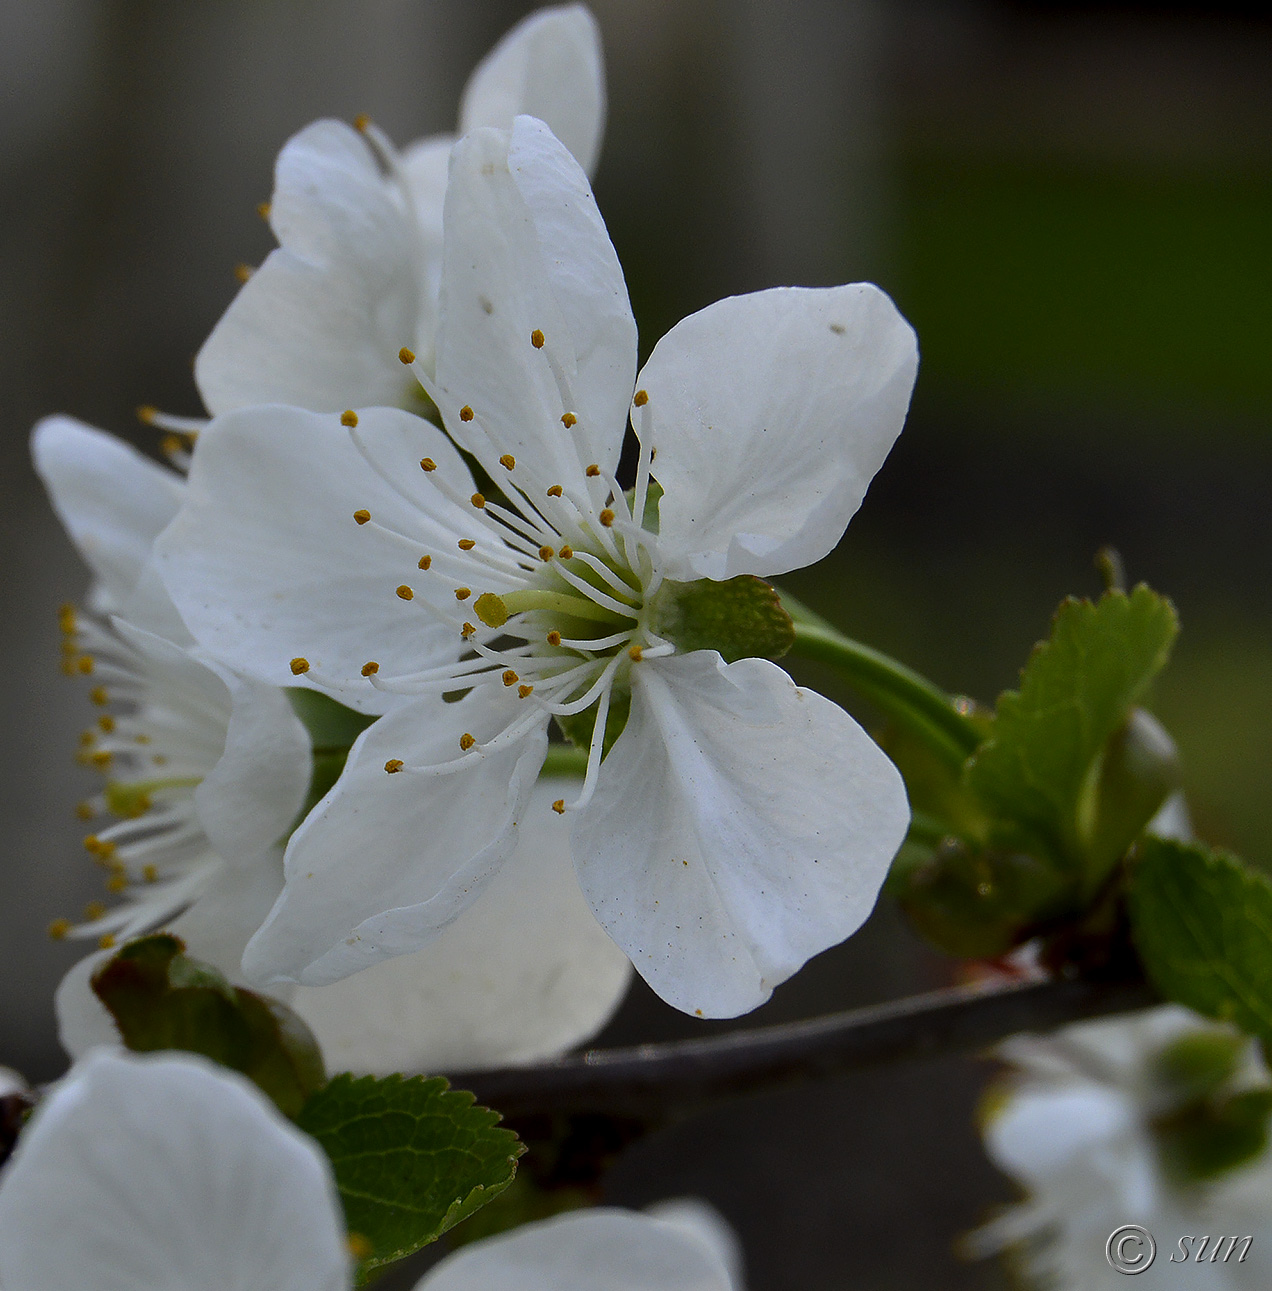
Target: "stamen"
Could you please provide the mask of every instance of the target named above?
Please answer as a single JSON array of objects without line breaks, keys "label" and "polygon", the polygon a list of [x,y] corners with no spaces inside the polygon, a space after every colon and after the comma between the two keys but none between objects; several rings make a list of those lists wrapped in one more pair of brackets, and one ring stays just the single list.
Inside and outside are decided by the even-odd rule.
[{"label": "stamen", "polygon": [[552,804],[552,810],[558,814],[564,814],[566,809],[564,799],[557,799]]},{"label": "stamen", "polygon": [[551,560],[555,554],[553,549],[550,545],[545,545],[540,547],[538,554],[541,560],[546,562]]},{"label": "stamen", "polygon": [[640,662],[643,657],[643,651],[641,646],[637,645],[632,645],[628,652],[630,659],[634,662]]},{"label": "stamen", "polygon": [[547,643],[552,646],[557,647],[561,645],[562,641],[561,635],[558,631],[554,630],[547,633]]},{"label": "stamen", "polygon": [[436,462],[430,457],[425,457],[420,460],[420,466],[426,473],[435,471],[438,468]]},{"label": "stamen", "polygon": [[256,212],[261,219],[267,221],[269,220],[272,208],[270,202],[260,202],[256,208]]},{"label": "stamen", "polygon": [[303,657],[295,657],[290,662],[290,669],[293,675],[301,675],[310,671],[310,664],[308,660]]},{"label": "stamen", "polygon": [[612,509],[606,508],[601,510],[598,517],[601,524],[607,528],[612,527],[615,519],[615,514]]},{"label": "stamen", "polygon": [[633,398],[633,404],[637,407],[642,407],[648,403],[649,396],[646,390],[637,390]]},{"label": "stamen", "polygon": [[340,421],[341,425],[347,428],[355,428],[359,423],[359,419],[357,413],[351,409],[343,411],[340,417]]},{"label": "stamen", "polygon": [[466,752],[472,748],[476,743],[475,737],[470,733],[465,732],[460,738],[459,745],[461,751]]},{"label": "stamen", "polygon": [[86,906],[84,912],[84,919],[91,922],[96,921],[104,917],[107,912],[107,907],[103,902],[96,900],[89,902]]},{"label": "stamen", "polygon": [[563,497],[563,487],[558,484],[552,486],[547,489],[547,496],[558,498]]},{"label": "stamen", "polygon": [[587,466],[585,474],[590,478],[595,478],[601,476],[601,469],[599,465],[594,463]]},{"label": "stamen", "polygon": [[73,926],[70,920],[63,917],[52,919],[47,928],[48,935],[52,940],[59,941],[65,939],[70,932]]},{"label": "stamen", "polygon": [[396,595],[401,599],[408,601],[412,600],[414,596],[412,588],[404,584],[397,587],[396,591]]},{"label": "stamen", "polygon": [[253,267],[245,263],[240,262],[234,266],[234,275],[240,284],[246,284],[253,275],[255,271]]},{"label": "stamen", "polygon": [[405,346],[399,350],[398,357],[401,363],[408,366],[412,364],[416,361],[416,356],[414,352]]},{"label": "stamen", "polygon": [[461,631],[461,635],[465,640],[470,639],[476,635],[477,629],[469,622],[464,622]]},{"label": "stamen", "polygon": [[478,510],[485,508],[486,504],[486,500],[481,493],[475,492],[470,499],[471,505]]},{"label": "stamen", "polygon": [[510,687],[515,684],[520,680],[519,675],[511,669],[507,669],[502,675],[502,682],[505,687]]},{"label": "stamen", "polygon": [[561,560],[568,560],[574,557],[575,554],[572,548],[567,544],[561,547],[558,554]]},{"label": "stamen", "polygon": [[566,428],[570,428],[577,424],[577,418],[575,414],[568,411],[561,416],[561,422]]},{"label": "stamen", "polygon": [[471,589],[467,587],[459,587],[454,590],[455,600],[462,602],[468,599],[471,595]]},{"label": "stamen", "polygon": [[359,113],[354,118],[352,124],[354,129],[361,133],[365,133],[371,124],[371,119],[369,115],[365,113]]},{"label": "stamen", "polygon": [[503,454],[499,459],[500,464],[508,471],[514,470],[516,465],[516,458],[511,454]]},{"label": "stamen", "polygon": [[534,688],[533,685],[523,684],[518,687],[518,693],[520,698],[524,699],[530,696],[533,692]]},{"label": "stamen", "polygon": [[365,525],[371,518],[371,513],[365,509],[358,509],[353,514],[353,518],[358,525]]},{"label": "stamen", "polygon": [[403,760],[394,758],[387,760],[384,765],[385,772],[389,774],[394,774],[403,770],[404,764]]},{"label": "stamen", "polygon": [[531,334],[531,344],[537,349],[542,349],[545,343],[545,336],[541,329],[535,329]]},{"label": "stamen", "polygon": [[473,409],[468,405],[464,405],[459,412],[460,419],[464,422],[469,422],[473,420],[474,416]]},{"label": "stamen", "polygon": [[466,552],[472,550],[476,545],[475,540],[469,539],[460,539],[457,544],[459,549]]},{"label": "stamen", "polygon": [[362,676],[369,677],[378,673],[380,666],[378,662],[374,661],[368,661],[362,666],[361,671]]},{"label": "stamen", "polygon": [[427,554],[419,558],[418,565],[419,569],[427,571],[431,566],[432,560],[431,556]]},{"label": "stamen", "polygon": [[107,933],[101,936],[98,941],[99,948],[103,950],[109,950],[114,948],[117,943],[116,938],[113,934]]}]

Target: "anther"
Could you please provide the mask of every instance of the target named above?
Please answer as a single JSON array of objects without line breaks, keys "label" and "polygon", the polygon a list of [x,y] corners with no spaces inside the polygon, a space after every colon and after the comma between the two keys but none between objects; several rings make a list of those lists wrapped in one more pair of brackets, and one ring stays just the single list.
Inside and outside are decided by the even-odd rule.
[{"label": "anther", "polygon": [[365,677],[369,677],[379,672],[379,664],[375,661],[368,661],[361,667],[361,674]]},{"label": "anther", "polygon": [[246,284],[252,276],[254,272],[253,267],[244,263],[235,264],[234,271],[234,275],[240,284]]},{"label": "anther", "polygon": [[103,902],[94,900],[90,902],[85,906],[84,913],[85,920],[91,922],[102,918],[106,914],[107,908]]},{"label": "anther", "polygon": [[371,119],[367,113],[360,113],[355,116],[352,123],[354,128],[360,133],[364,133],[371,124]]},{"label": "anther", "polygon": [[459,414],[461,421],[466,422],[473,420],[474,416],[474,412],[470,406],[464,405],[460,410]]},{"label": "anther", "polygon": [[79,742],[80,746],[85,748],[92,747],[95,743],[97,738],[95,732],[91,730],[83,730],[79,736]]},{"label": "anther", "polygon": [[425,457],[420,460],[420,467],[426,472],[431,472],[437,469],[435,461],[429,457]]},{"label": "anther", "polygon": [[539,548],[538,554],[541,561],[550,561],[555,554],[554,549],[548,545],[544,545]]},{"label": "anther", "polygon": [[107,880],[106,885],[107,891],[117,895],[123,893],[128,888],[128,881],[125,873],[120,872],[116,872]]},{"label": "anther", "polygon": [[99,750],[91,755],[90,760],[91,764],[99,770],[103,771],[107,769],[111,766],[113,760],[113,756],[111,752],[107,750]]},{"label": "anther", "polygon": [[154,883],[158,881],[159,875],[157,867],[153,864],[146,864],[142,870],[142,876],[144,881],[148,883]]},{"label": "anther", "polygon": [[76,663],[76,667],[81,674],[88,675],[92,673],[94,665],[93,657],[86,654],[79,657]]},{"label": "anther", "polygon": [[397,587],[396,594],[400,599],[407,601],[413,600],[414,592],[408,585],[403,584]]},{"label": "anther", "polygon": [[477,509],[483,509],[486,504],[486,500],[481,493],[474,493],[470,499],[471,505]]},{"label": "anther", "polygon": [[598,464],[589,464],[586,469],[586,473],[587,477],[592,478],[599,477],[601,471]]},{"label": "anther", "polygon": [[576,424],[578,419],[573,412],[567,412],[562,415],[561,420],[562,424],[567,428],[571,428]]},{"label": "anther", "polygon": [[559,558],[563,560],[570,560],[574,555],[573,549],[567,543],[559,549]]},{"label": "anther", "polygon": [[508,668],[502,675],[502,681],[505,687],[510,687],[515,684],[520,680],[518,674],[514,671]]},{"label": "anther", "polygon": [[105,687],[98,685],[89,692],[89,696],[92,703],[97,706],[105,706],[108,702],[108,695]]},{"label": "anther", "polygon": [[461,602],[467,600],[471,595],[471,589],[467,587],[457,587],[454,592],[456,599]]},{"label": "anther", "polygon": [[636,391],[633,400],[633,404],[637,407],[641,407],[648,403],[649,397],[647,391],[643,389]]},{"label": "anther", "polygon": [[552,486],[547,489],[547,495],[551,497],[561,497],[563,493],[563,487],[558,484]]},{"label": "anther", "polygon": [[462,539],[457,542],[459,549],[466,552],[472,550],[476,544],[475,540],[469,539]]},{"label": "anther", "polygon": [[507,622],[509,615],[506,605],[500,597],[492,593],[487,592],[479,596],[474,602],[473,607],[480,620],[488,627],[497,628],[501,627]]},{"label": "anther", "polygon": [[153,425],[154,421],[158,414],[158,409],[151,405],[141,405],[136,408],[136,416],[141,423],[148,426]]},{"label": "anther", "polygon": [[60,630],[67,635],[73,634],[77,628],[75,609],[72,603],[64,603],[59,607],[58,616]]},{"label": "anther", "polygon": [[185,452],[187,447],[186,443],[176,434],[167,434],[160,440],[160,449],[163,454],[170,459]]},{"label": "anther", "polygon": [[394,774],[402,771],[404,764],[403,760],[394,758],[387,760],[384,765],[385,772],[389,774]]},{"label": "anther", "polygon": [[472,748],[476,743],[475,737],[470,733],[466,732],[460,736],[459,744],[460,750],[466,752]]},{"label": "anther", "polygon": [[262,202],[257,205],[256,211],[259,217],[263,220],[269,221],[272,208],[270,202]]},{"label": "anther", "polygon": [[552,810],[558,814],[564,814],[565,810],[565,806],[564,799],[558,799],[552,803]]},{"label": "anther", "polygon": [[109,950],[114,948],[116,944],[116,939],[114,935],[108,933],[102,935],[98,941],[99,948],[103,950]]},{"label": "anther", "polygon": [[511,454],[504,454],[499,459],[500,464],[507,470],[511,471],[516,468],[516,458]]},{"label": "anther", "polygon": [[535,349],[541,349],[545,343],[544,333],[539,329],[535,329],[531,334],[531,342]]},{"label": "anther", "polygon": [[418,568],[422,570],[428,570],[431,566],[431,556],[426,554],[419,559],[418,564]]},{"label": "anther", "polygon": [[598,518],[602,526],[609,528],[613,525],[615,518],[615,514],[613,510],[606,508],[599,513]]},{"label": "anther", "polygon": [[303,657],[295,657],[290,662],[290,669],[293,675],[301,675],[309,671],[310,665],[308,660]]},{"label": "anther", "polygon": [[77,819],[84,821],[89,821],[93,819],[95,815],[92,805],[86,801],[82,801],[76,805],[75,812]]},{"label": "anther", "polygon": [[641,646],[637,645],[632,645],[628,652],[630,659],[634,662],[638,662],[642,660],[643,656],[643,651]]},{"label": "anther", "polygon": [[554,630],[547,633],[547,640],[548,644],[555,647],[561,645],[561,635],[559,631]]},{"label": "anther", "polygon": [[477,629],[469,622],[465,621],[461,628],[461,636],[466,640],[476,635]]},{"label": "anther", "polygon": [[353,512],[353,517],[358,525],[364,525],[371,520],[371,513],[366,509],[360,509]]},{"label": "anther", "polygon": [[103,714],[98,720],[99,727],[103,733],[110,734],[115,730],[116,723],[114,717],[108,714]]},{"label": "anther", "polygon": [[523,684],[518,687],[519,698],[526,699],[533,691],[534,687],[528,684]]},{"label": "anther", "polygon": [[64,918],[55,918],[49,924],[47,928],[48,935],[52,940],[59,941],[65,939],[72,927],[71,920]]},{"label": "anther", "polygon": [[348,428],[354,428],[358,425],[359,420],[356,412],[350,409],[343,412],[340,417],[340,424]]},{"label": "anther", "polygon": [[398,355],[399,361],[405,365],[409,365],[415,362],[416,356],[414,352],[405,346],[399,350]]}]

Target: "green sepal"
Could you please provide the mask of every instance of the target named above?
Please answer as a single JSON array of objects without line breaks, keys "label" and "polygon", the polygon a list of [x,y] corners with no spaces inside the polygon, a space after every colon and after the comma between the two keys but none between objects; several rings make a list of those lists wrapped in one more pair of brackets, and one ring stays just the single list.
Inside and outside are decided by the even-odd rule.
[{"label": "green sepal", "polygon": [[779,659],[789,651],[795,640],[794,624],[773,586],[753,575],[741,575],[722,581],[703,579],[690,582],[666,581],[656,594],[652,626],[655,632],[673,642],[681,653],[704,649],[716,649],[727,663],[750,657]]},{"label": "green sepal", "polygon": [[1261,1156],[1267,1146],[1269,1118],[1272,1114],[1272,1089],[1258,1088],[1244,1091],[1222,1099],[1197,1102],[1172,1115],[1158,1119],[1152,1127],[1166,1172],[1183,1184],[1206,1183]]},{"label": "green sepal", "polygon": [[342,1074],[308,1100],[297,1120],[300,1127],[317,1140],[331,1161],[353,1247],[360,1256],[359,1284],[375,1269],[401,1259],[427,1245],[501,1193],[511,1182],[524,1147],[512,1131],[498,1127],[499,1114],[475,1103],[472,1093],[450,1089],[445,1078],[363,1077]]},{"label": "green sepal", "polygon": [[375,716],[360,713],[345,706],[323,693],[307,688],[286,688],[290,703],[310,735],[312,765],[309,789],[296,823],[303,819],[334,785],[344,768],[351,747],[361,733],[376,720]]},{"label": "green sepal", "polygon": [[1234,1029],[1208,1026],[1184,1033],[1156,1054],[1152,1062],[1152,1082],[1159,1095],[1172,1106],[1179,1107],[1214,1097],[1238,1071],[1250,1040]]},{"label": "green sepal", "polygon": [[177,1049],[201,1054],[248,1077],[269,1096],[286,1116],[295,1117],[308,1097],[326,1081],[320,1048],[305,1022],[278,1001],[231,984],[215,967],[186,956],[181,939],[163,932],[128,943],[92,976],[92,989],[111,1014],[127,1048],[139,1052]]},{"label": "green sepal", "polygon": [[1128,904],[1133,939],[1148,978],[1163,996],[1207,1016],[1228,1022],[1261,1039],[1266,1049],[1272,1049],[1272,882],[1232,854],[1197,844],[1146,836],[1137,846],[1130,877]]}]

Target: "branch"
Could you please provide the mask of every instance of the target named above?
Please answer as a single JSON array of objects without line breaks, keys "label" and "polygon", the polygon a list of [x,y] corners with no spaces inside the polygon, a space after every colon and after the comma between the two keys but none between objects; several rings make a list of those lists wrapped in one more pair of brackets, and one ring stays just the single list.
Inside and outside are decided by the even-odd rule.
[{"label": "branch", "polygon": [[453,1081],[510,1118],[544,1112],[595,1113],[644,1119],[686,1112],[713,1101],[898,1062],[980,1050],[1018,1031],[1050,1029],[1067,1022],[1144,1007],[1157,1001],[1150,987],[1141,982],[1035,981],[1005,985],[957,987],[799,1022],[744,1030],[709,1038],[589,1051],[530,1066],[459,1073]]}]

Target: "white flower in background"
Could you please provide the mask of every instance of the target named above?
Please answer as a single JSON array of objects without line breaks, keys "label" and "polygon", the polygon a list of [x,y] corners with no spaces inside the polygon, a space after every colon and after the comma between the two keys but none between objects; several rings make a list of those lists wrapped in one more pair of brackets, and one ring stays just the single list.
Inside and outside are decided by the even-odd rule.
[{"label": "white flower in background", "polygon": [[[0,1284],[8,1291],[59,1291],[71,1287],[116,1291],[348,1291],[352,1277],[341,1210],[328,1162],[318,1145],[283,1119],[263,1095],[243,1078],[191,1055],[127,1056],[98,1051],[81,1062],[44,1098],[0,1176]],[[630,1212],[600,1209],[573,1213],[469,1245],[441,1262],[416,1287],[421,1291],[736,1291],[719,1240],[700,1217],[674,1215],[669,1222]]]},{"label": "white flower in background", "polygon": [[[909,818],[898,772],[849,715],[766,660],[676,647],[679,580],[777,575],[820,559],[835,546],[902,425],[916,368],[915,336],[884,294],[869,285],[768,291],[721,301],[673,328],[635,381],[636,333],[621,271],[582,170],[542,123],[520,116],[512,132],[477,130],[452,152],[435,381],[420,369],[454,442],[428,421],[384,407],[330,417],[282,407],[240,410],[215,420],[199,441],[184,509],[155,546],[163,581],[201,643],[237,668],[283,685],[296,674],[355,706],[375,709],[387,693],[407,698],[360,737],[339,784],[290,841],[284,893],[244,960],[254,975],[319,985],[424,944],[459,913],[500,869],[545,752],[549,719],[596,710],[587,775],[578,797],[555,807],[577,813],[571,839],[579,882],[596,916],[662,998],[688,1012],[724,1017],[753,1009],[812,955],[852,934],[868,914]],[[632,505],[614,479],[630,407],[641,448]],[[507,499],[481,497],[455,444],[473,454]],[[602,764],[601,731],[629,700],[627,725]]]},{"label": "white flower in background", "polygon": [[[268,219],[280,244],[245,284],[200,351],[194,371],[205,405],[214,414],[253,404],[280,403],[326,412],[373,404],[418,407],[418,386],[396,361],[397,350],[405,344],[429,361],[433,352],[447,163],[454,136],[434,136],[409,145],[400,155],[379,129],[360,120],[361,130],[331,119],[309,125],[286,144],[278,159]],[[461,101],[460,134],[481,126],[510,127],[516,114],[525,112],[547,121],[589,172],[598,154],[604,118],[604,77],[599,31],[586,7],[570,5],[535,12],[510,31],[474,72]]]},{"label": "white flower in background", "polygon": [[[81,926],[57,920],[55,933],[102,938],[104,946],[165,925],[186,941],[190,954],[212,963],[240,983],[242,951],[283,887],[280,846],[301,811],[311,772],[310,739],[281,689],[234,673],[169,640],[116,618],[111,629],[65,609],[72,673],[84,672],[103,714],[80,756],[105,776],[105,791],[81,807],[82,816],[111,812],[119,819],[88,837],[89,852],[109,871],[108,888],[121,899],[113,909],[95,906]],[[566,826],[545,808],[563,789],[546,781],[537,791],[544,803],[509,864],[478,905],[427,949],[326,988],[281,993],[315,1031],[329,1069],[383,1074],[524,1062],[555,1054],[597,1032],[627,989],[631,966],[595,922],[574,881]],[[97,578],[90,600],[104,609],[143,609],[166,630],[187,636],[157,583],[148,583],[146,561],[156,533],[173,517],[185,482],[111,436],[61,416],[43,421],[33,435],[33,454],[55,508]],[[118,1038],[109,1016],[91,991],[90,978],[105,956],[94,954],[71,970],[56,995],[61,1039],[72,1057]],[[118,701],[127,706],[121,714],[104,711]]]},{"label": "white flower in background", "polygon": [[[1185,1180],[1163,1154],[1164,1137],[1180,1109],[1180,1072],[1187,1073],[1185,1045],[1198,1041],[1231,1056],[1233,1070],[1220,1085],[1224,1094],[1268,1087],[1268,1075],[1254,1043],[1179,1006],[1163,1006],[1140,1014],[1072,1025],[1048,1037],[1017,1036],[998,1051],[1017,1070],[992,1105],[984,1136],[990,1159],[1027,1191],[1029,1197],[971,1235],[968,1245],[975,1255],[1010,1249],[1032,1284],[1061,1291],[1113,1291],[1125,1287],[1125,1275],[1111,1268],[1104,1250],[1111,1233],[1127,1223],[1145,1226],[1157,1241],[1156,1259],[1136,1286],[1190,1288],[1201,1284],[1226,1291],[1272,1286],[1272,1154],[1266,1148],[1252,1159],[1210,1179]],[[1244,1242],[1229,1251],[1231,1237],[1254,1237],[1242,1262]],[[1142,1250],[1131,1244],[1125,1254],[1133,1260]],[[1203,1235],[1212,1239],[1199,1253]]]}]

